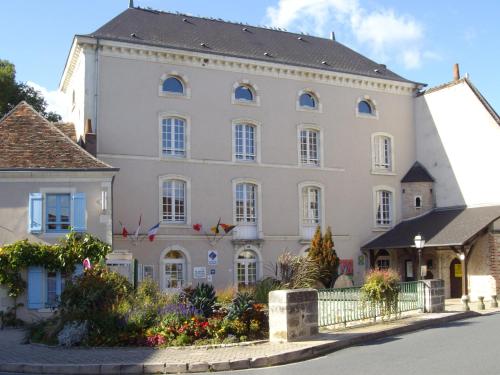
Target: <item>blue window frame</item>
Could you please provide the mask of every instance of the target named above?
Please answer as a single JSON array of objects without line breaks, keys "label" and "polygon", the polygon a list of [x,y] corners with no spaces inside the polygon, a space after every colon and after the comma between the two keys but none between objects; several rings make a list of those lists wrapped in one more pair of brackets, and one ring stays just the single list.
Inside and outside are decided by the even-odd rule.
[{"label": "blue window frame", "polygon": [[362,101],[360,101],[358,105],[358,112],[361,113],[371,115],[373,114],[373,110],[372,107],[369,102],[368,102],[364,100]]},{"label": "blue window frame", "polygon": [[164,156],[185,157],[186,153],[185,146],[185,120],[180,118],[170,117],[162,120],[162,152]]},{"label": "blue window frame", "polygon": [[70,194],[46,194],[46,232],[66,232],[70,230],[71,208],[71,198]]},{"label": "blue window frame", "polygon": [[247,86],[241,85],[236,88],[235,93],[235,99],[239,100],[248,101],[252,101],[254,100],[254,96],[251,88]]},{"label": "blue window frame", "polygon": [[317,104],[317,101],[315,97],[310,93],[304,93],[300,95],[299,103],[300,107],[303,107],[312,109],[316,108]]},{"label": "blue window frame", "polygon": [[168,78],[164,80],[162,88],[164,92],[179,94],[184,94],[184,86],[180,79],[175,77],[168,77]]}]

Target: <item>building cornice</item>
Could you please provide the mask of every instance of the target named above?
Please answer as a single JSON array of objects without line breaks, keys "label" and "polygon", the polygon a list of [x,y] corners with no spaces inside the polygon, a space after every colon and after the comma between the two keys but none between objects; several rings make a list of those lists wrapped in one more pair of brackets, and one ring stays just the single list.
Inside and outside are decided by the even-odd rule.
[{"label": "building cornice", "polygon": [[[414,95],[420,88],[419,84],[391,80],[297,66],[214,54],[203,53],[163,47],[129,43],[99,38],[99,51],[103,56],[107,56],[169,64],[188,66],[253,74],[327,84],[338,86],[403,95]],[[94,49],[98,39],[85,36],[76,36],[61,83],[60,89],[64,91],[71,78],[80,50]]]},{"label": "building cornice", "polygon": [[47,181],[61,182],[68,181],[110,181],[117,172],[117,169],[86,171],[80,170],[81,171],[73,170],[42,170],[0,170],[0,181],[9,181],[13,182],[34,181],[40,180]]}]

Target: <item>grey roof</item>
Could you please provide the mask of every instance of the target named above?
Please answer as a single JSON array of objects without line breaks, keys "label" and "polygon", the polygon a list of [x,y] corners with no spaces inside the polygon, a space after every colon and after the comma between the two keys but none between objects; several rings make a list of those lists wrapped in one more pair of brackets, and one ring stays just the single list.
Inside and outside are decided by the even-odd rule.
[{"label": "grey roof", "polygon": [[435,180],[434,179],[427,170],[424,166],[417,161],[413,165],[403,178],[401,181],[402,183],[413,182],[434,182]]},{"label": "grey roof", "polygon": [[271,29],[211,19],[138,8],[129,8],[94,32],[85,36],[110,40],[163,47],[272,62],[319,69],[411,83],[415,84],[345,46],[333,40]]},{"label": "grey roof", "polygon": [[450,246],[461,246],[466,244],[478,233],[500,217],[500,206],[486,206],[488,207],[466,208],[444,208],[436,209],[422,216],[402,222],[384,234],[364,245],[361,249],[383,249],[406,248],[414,247],[414,236],[421,233],[426,240],[425,247]]}]

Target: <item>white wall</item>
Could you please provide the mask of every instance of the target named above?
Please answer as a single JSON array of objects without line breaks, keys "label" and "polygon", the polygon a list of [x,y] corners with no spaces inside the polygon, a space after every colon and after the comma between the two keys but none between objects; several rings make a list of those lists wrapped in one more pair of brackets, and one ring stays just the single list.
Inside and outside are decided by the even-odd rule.
[{"label": "white wall", "polygon": [[461,80],[457,84],[429,93],[417,98],[415,111],[417,142],[417,158],[428,170],[436,180],[435,187],[437,207],[460,205],[474,206],[493,204],[500,204],[500,175],[497,171],[500,158],[500,127],[486,109],[465,80]]}]

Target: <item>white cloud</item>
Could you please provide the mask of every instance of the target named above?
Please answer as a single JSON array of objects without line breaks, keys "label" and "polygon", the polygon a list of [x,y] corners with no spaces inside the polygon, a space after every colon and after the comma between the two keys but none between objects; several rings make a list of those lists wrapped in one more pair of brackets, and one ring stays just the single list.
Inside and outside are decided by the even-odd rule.
[{"label": "white cloud", "polygon": [[352,38],[355,43],[361,47],[365,47],[373,57],[386,63],[394,60],[409,69],[418,68],[428,56],[436,56],[434,52],[423,50],[424,28],[418,21],[407,15],[398,15],[393,9],[379,9],[375,11],[370,11],[362,7],[358,0],[279,0],[277,5],[268,7],[266,13],[267,21],[271,26],[288,28],[323,36],[327,36],[331,30],[346,32],[346,39]]},{"label": "white cloud", "polygon": [[57,90],[58,89],[51,91],[44,87],[36,83],[31,81],[26,81],[27,84],[32,87],[36,90],[40,92],[45,99],[47,103],[47,110],[48,112],[52,111],[57,113],[62,116],[63,121],[67,120],[69,113],[66,99],[63,93]]}]

